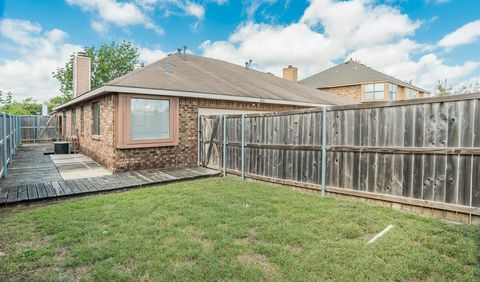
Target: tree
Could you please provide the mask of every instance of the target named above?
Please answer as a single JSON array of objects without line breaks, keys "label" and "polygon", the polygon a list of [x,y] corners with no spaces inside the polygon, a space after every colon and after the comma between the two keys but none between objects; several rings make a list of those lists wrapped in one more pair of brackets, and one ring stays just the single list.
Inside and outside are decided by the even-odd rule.
[{"label": "tree", "polygon": [[[103,44],[97,49],[93,46],[85,48],[84,52],[91,58],[91,85],[93,89],[103,86],[104,84],[133,70],[139,65],[139,53],[138,49],[133,43],[124,41],[117,45],[114,41],[110,44]],[[53,72],[53,77],[57,79],[60,83],[60,91],[64,94],[61,96],[55,97],[50,101],[52,105],[58,102],[65,102],[73,98],[73,65],[74,55],[72,54],[69,60],[63,68],[57,68],[57,72]]]},{"label": "tree", "polygon": [[19,115],[35,115],[41,112],[41,108],[42,108],[41,104],[37,103],[33,98],[27,98],[19,102],[13,99],[13,95],[10,91],[6,94],[6,98],[3,98],[3,93],[4,92],[0,91],[0,111],[8,114]]},{"label": "tree", "polygon": [[452,94],[452,92],[453,86],[449,83],[447,79],[443,80],[438,80],[435,84],[434,89],[434,93],[438,96],[447,96]]}]

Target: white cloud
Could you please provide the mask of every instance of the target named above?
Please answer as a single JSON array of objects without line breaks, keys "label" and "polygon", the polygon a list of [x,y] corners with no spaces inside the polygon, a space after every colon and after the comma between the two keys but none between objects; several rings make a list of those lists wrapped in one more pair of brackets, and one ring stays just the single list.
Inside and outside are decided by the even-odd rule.
[{"label": "white cloud", "polygon": [[65,0],[70,5],[78,6],[81,10],[93,13],[103,22],[101,23],[96,20],[90,25],[97,31],[100,30],[105,30],[105,24],[110,23],[122,27],[126,27],[132,25],[144,25],[146,29],[150,29],[160,34],[164,32],[162,28],[155,25],[151,20],[149,16],[144,13],[140,7],[132,3],[126,2],[119,2],[115,0]]},{"label": "white cloud", "polygon": [[404,80],[413,80],[421,86],[430,88],[436,80],[447,78],[465,78],[479,67],[478,62],[473,61],[458,65],[450,66],[433,53],[434,46],[418,43],[408,38],[422,25],[422,21],[413,21],[405,14],[394,8],[377,4],[373,1],[365,0],[342,1],[338,2],[330,0],[312,0],[299,21],[288,25],[274,25],[249,22],[239,25],[226,41],[205,41],[199,46],[205,56],[228,60],[242,65],[249,59],[253,59],[253,66],[280,76],[282,68],[290,64],[299,67],[299,76],[303,78],[332,66],[334,61],[346,60],[352,57],[380,70]]},{"label": "white cloud", "polygon": [[168,54],[160,49],[151,49],[144,47],[140,47],[138,48],[140,55],[139,60],[144,63],[147,64],[154,62],[163,58]]},{"label": "white cloud", "polygon": [[[69,35],[63,31],[58,29],[54,29],[47,31],[42,31],[40,24],[27,21],[7,18],[0,21],[0,37],[6,39],[5,43],[8,49],[15,53],[15,58],[0,60],[0,90],[7,91],[13,91],[15,99],[23,99],[27,97],[32,97],[40,101],[44,101],[53,96],[60,94],[58,82],[52,76],[52,72],[66,63],[72,53],[82,50],[81,46],[70,44],[65,42]],[[11,30],[17,32],[12,36]]]},{"label": "white cloud", "polygon": [[456,46],[468,44],[480,39],[480,20],[476,20],[468,23],[459,28],[453,32],[443,37],[437,44],[442,47],[451,48]]},{"label": "white cloud", "polygon": [[93,20],[92,20],[90,24],[91,28],[95,31],[101,34],[105,34],[108,30],[108,28],[107,24],[104,23],[99,21]]},{"label": "white cloud", "polygon": [[205,14],[205,10],[204,7],[198,4],[194,3],[190,3],[186,5],[185,10],[187,13],[188,14],[194,16],[199,20],[203,20]]}]

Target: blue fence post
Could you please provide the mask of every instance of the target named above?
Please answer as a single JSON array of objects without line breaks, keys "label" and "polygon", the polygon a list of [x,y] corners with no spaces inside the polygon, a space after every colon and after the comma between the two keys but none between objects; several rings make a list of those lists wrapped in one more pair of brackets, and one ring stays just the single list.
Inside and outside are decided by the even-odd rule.
[{"label": "blue fence post", "polygon": [[20,116],[18,118],[18,145],[21,145],[22,141],[22,126],[21,128],[22,120]]},{"label": "blue fence post", "polygon": [[245,177],[245,114],[242,114],[241,119],[241,175],[242,181]]},{"label": "blue fence post", "polygon": [[223,176],[226,176],[227,174],[226,158],[227,156],[227,116],[225,113],[223,116]]},{"label": "blue fence post", "polygon": [[13,141],[14,141],[12,137],[13,137],[13,122],[12,115],[9,115],[9,134],[10,152],[10,162],[8,163],[12,163],[12,158],[14,154],[14,145]]},{"label": "blue fence post", "polygon": [[325,106],[323,107],[322,122],[322,175],[321,182],[322,180],[321,187],[321,195],[323,196],[325,195],[326,187],[326,166],[327,158],[326,154],[327,138],[327,107]]},{"label": "blue fence post", "polygon": [[16,132],[17,134],[16,129],[16,116],[14,115],[12,120],[12,124],[13,146],[13,154],[15,157],[16,153]]},{"label": "blue fence post", "polygon": [[2,115],[3,134],[3,176],[6,177],[7,177],[8,173],[7,172],[7,165],[8,167],[7,160],[7,144],[6,140],[7,132],[6,125],[7,127],[6,114],[7,113],[3,112]]}]

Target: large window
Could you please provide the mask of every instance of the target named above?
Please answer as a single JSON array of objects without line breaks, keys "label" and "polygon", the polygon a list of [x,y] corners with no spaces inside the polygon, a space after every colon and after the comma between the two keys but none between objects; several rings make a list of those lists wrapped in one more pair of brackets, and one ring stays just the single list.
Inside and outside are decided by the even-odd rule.
[{"label": "large window", "polygon": [[130,109],[131,113],[130,118],[130,124],[131,140],[145,140],[169,138],[170,132],[170,100],[145,99],[131,98]]},{"label": "large window", "polygon": [[391,101],[395,101],[397,98],[397,85],[395,84],[391,84],[390,82],[389,87],[389,100]]},{"label": "large window", "polygon": [[385,98],[385,87],[384,83],[377,83],[375,84],[367,84],[365,85],[364,96],[364,100],[384,100]]},{"label": "large window", "polygon": [[94,102],[92,105],[92,134],[95,135],[100,135],[100,102]]},{"label": "large window", "polygon": [[410,88],[406,88],[406,98],[409,99],[413,99],[417,98],[418,93],[419,92],[415,90]]},{"label": "large window", "polygon": [[179,139],[179,111],[178,98],[170,97],[128,94],[120,94],[117,99],[118,110],[115,115],[116,137],[116,147],[121,149],[128,148],[138,148],[168,146],[173,146],[178,145]]}]

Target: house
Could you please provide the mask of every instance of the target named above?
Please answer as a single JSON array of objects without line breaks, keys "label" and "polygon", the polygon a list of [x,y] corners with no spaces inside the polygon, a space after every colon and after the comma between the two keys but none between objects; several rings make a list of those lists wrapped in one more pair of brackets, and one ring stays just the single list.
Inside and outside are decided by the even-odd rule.
[{"label": "house", "polygon": [[144,67],[137,69],[94,90],[90,90],[90,60],[83,52],[76,55],[74,61],[74,99],[56,108],[56,113],[62,120],[62,133],[63,137],[76,136],[81,152],[87,155],[112,171],[169,167],[192,166],[197,164],[198,115],[215,114],[233,114],[257,112],[279,111],[328,105],[339,105],[355,103],[349,99],[285,80],[272,75],[220,60],[186,54],[179,52]]},{"label": "house", "polygon": [[[421,88],[373,69],[351,59],[348,61],[338,65],[299,81],[298,83],[341,96],[350,98],[358,102],[387,101],[410,99],[428,97],[429,92]],[[283,70],[284,73],[283,77],[291,81],[296,81],[297,73],[297,69],[291,66]]]}]

